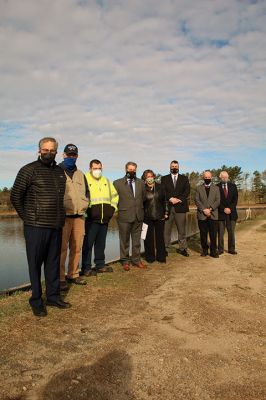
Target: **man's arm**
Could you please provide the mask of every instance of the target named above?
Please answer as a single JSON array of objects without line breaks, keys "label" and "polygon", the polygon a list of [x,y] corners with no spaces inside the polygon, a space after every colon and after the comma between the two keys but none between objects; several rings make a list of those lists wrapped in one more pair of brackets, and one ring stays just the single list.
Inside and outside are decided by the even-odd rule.
[{"label": "man's arm", "polygon": [[13,205],[19,216],[23,221],[24,219],[24,200],[28,189],[31,183],[31,181],[33,170],[27,166],[24,166],[26,167],[21,168],[16,177],[13,187],[11,191],[11,196],[10,198]]}]

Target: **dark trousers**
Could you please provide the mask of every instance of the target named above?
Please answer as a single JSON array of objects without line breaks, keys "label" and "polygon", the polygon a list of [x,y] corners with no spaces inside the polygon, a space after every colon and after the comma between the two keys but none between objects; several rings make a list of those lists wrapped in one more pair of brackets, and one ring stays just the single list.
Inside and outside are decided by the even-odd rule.
[{"label": "dark trousers", "polygon": [[43,306],[41,279],[41,269],[43,263],[44,265],[44,273],[46,288],[46,294],[47,300],[53,302],[58,300],[60,296],[60,257],[62,234],[62,230],[60,230],[49,228],[44,228],[28,226],[24,226],[24,233],[26,244],[26,249],[29,271],[32,292],[32,296],[29,300],[30,305],[37,308]]},{"label": "dark trousers", "polygon": [[147,262],[153,262],[156,260],[160,262],[166,262],[166,255],[164,237],[164,228],[165,220],[143,220],[148,226],[146,237],[145,241],[144,239],[145,258]]},{"label": "dark trousers", "polygon": [[92,268],[92,250],[94,246],[94,261],[96,269],[102,268],[105,264],[105,253],[106,239],[108,228],[108,223],[103,224],[91,221],[87,219],[85,221],[85,233],[82,250],[82,272],[84,273]]},{"label": "dark trousers", "polygon": [[226,216],[225,220],[219,221],[218,238],[218,250],[221,252],[225,251],[224,250],[224,237],[225,229],[227,229],[228,237],[228,251],[235,251],[235,228],[236,222],[235,220],[231,220],[229,215],[226,215]]},{"label": "dark trousers", "polygon": [[126,222],[122,222],[118,220],[119,233],[120,245],[120,259],[122,264],[128,263],[130,261],[129,257],[130,237],[132,242],[132,255],[131,260],[134,265],[140,262],[141,238],[142,221]]},{"label": "dark trousers", "polygon": [[208,218],[205,220],[198,220],[198,224],[200,232],[200,234],[201,246],[204,253],[208,253],[208,247],[209,249],[208,240],[208,235],[209,233],[210,243],[210,253],[212,254],[216,254],[217,252],[217,241],[218,225],[218,221]]}]

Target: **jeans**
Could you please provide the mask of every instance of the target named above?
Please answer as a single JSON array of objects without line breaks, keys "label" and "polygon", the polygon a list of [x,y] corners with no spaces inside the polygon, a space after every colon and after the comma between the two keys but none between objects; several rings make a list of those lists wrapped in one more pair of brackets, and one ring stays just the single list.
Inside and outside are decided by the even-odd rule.
[{"label": "jeans", "polygon": [[96,269],[102,268],[105,264],[105,253],[106,239],[108,228],[108,223],[103,224],[91,221],[87,219],[85,221],[85,235],[83,243],[82,252],[82,273],[89,271],[92,267],[92,250],[94,245],[94,261]]}]

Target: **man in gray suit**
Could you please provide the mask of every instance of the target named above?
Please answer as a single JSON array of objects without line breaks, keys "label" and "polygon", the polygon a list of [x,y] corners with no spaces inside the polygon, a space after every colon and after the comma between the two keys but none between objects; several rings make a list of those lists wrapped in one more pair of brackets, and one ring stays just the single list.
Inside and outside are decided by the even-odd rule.
[{"label": "man in gray suit", "polygon": [[220,193],[219,189],[216,185],[212,184],[212,174],[210,170],[206,170],[203,175],[204,183],[196,188],[195,201],[197,208],[197,212],[198,224],[200,232],[201,245],[202,249],[202,256],[208,256],[208,233],[210,238],[210,256],[215,258],[219,257],[217,250],[218,217],[218,208],[220,204]]},{"label": "man in gray suit", "polygon": [[114,181],[113,184],[119,195],[118,210],[118,221],[120,244],[120,257],[123,268],[126,272],[130,270],[130,260],[129,256],[130,236],[132,243],[132,255],[131,260],[133,265],[140,268],[144,268],[145,267],[140,258],[140,252],[141,244],[140,240],[143,220],[144,218],[144,210],[143,203],[145,199],[145,187],[144,182],[140,179],[136,178],[136,174],[137,164],[133,162],[128,162],[125,167],[126,173],[125,177]]}]

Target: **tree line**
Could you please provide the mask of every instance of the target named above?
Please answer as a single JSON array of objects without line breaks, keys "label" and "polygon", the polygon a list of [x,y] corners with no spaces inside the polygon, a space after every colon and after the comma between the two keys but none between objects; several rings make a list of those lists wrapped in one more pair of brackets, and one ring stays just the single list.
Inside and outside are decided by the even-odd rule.
[{"label": "tree line", "polygon": [[[219,175],[221,171],[225,170],[228,172],[231,182],[233,182],[237,185],[239,192],[239,204],[262,204],[266,203],[266,170],[260,172],[256,170],[252,174],[243,172],[241,167],[237,166],[230,166],[222,165],[220,168],[211,170],[214,183],[219,183]],[[202,183],[202,172],[193,171],[185,174],[188,178],[191,186],[190,201],[190,205],[194,205],[194,201],[195,191],[198,184]],[[10,200],[10,196],[11,188],[3,187],[5,188],[0,189],[0,211],[12,211],[13,207]],[[160,180],[161,175],[157,174],[157,179]]]}]

